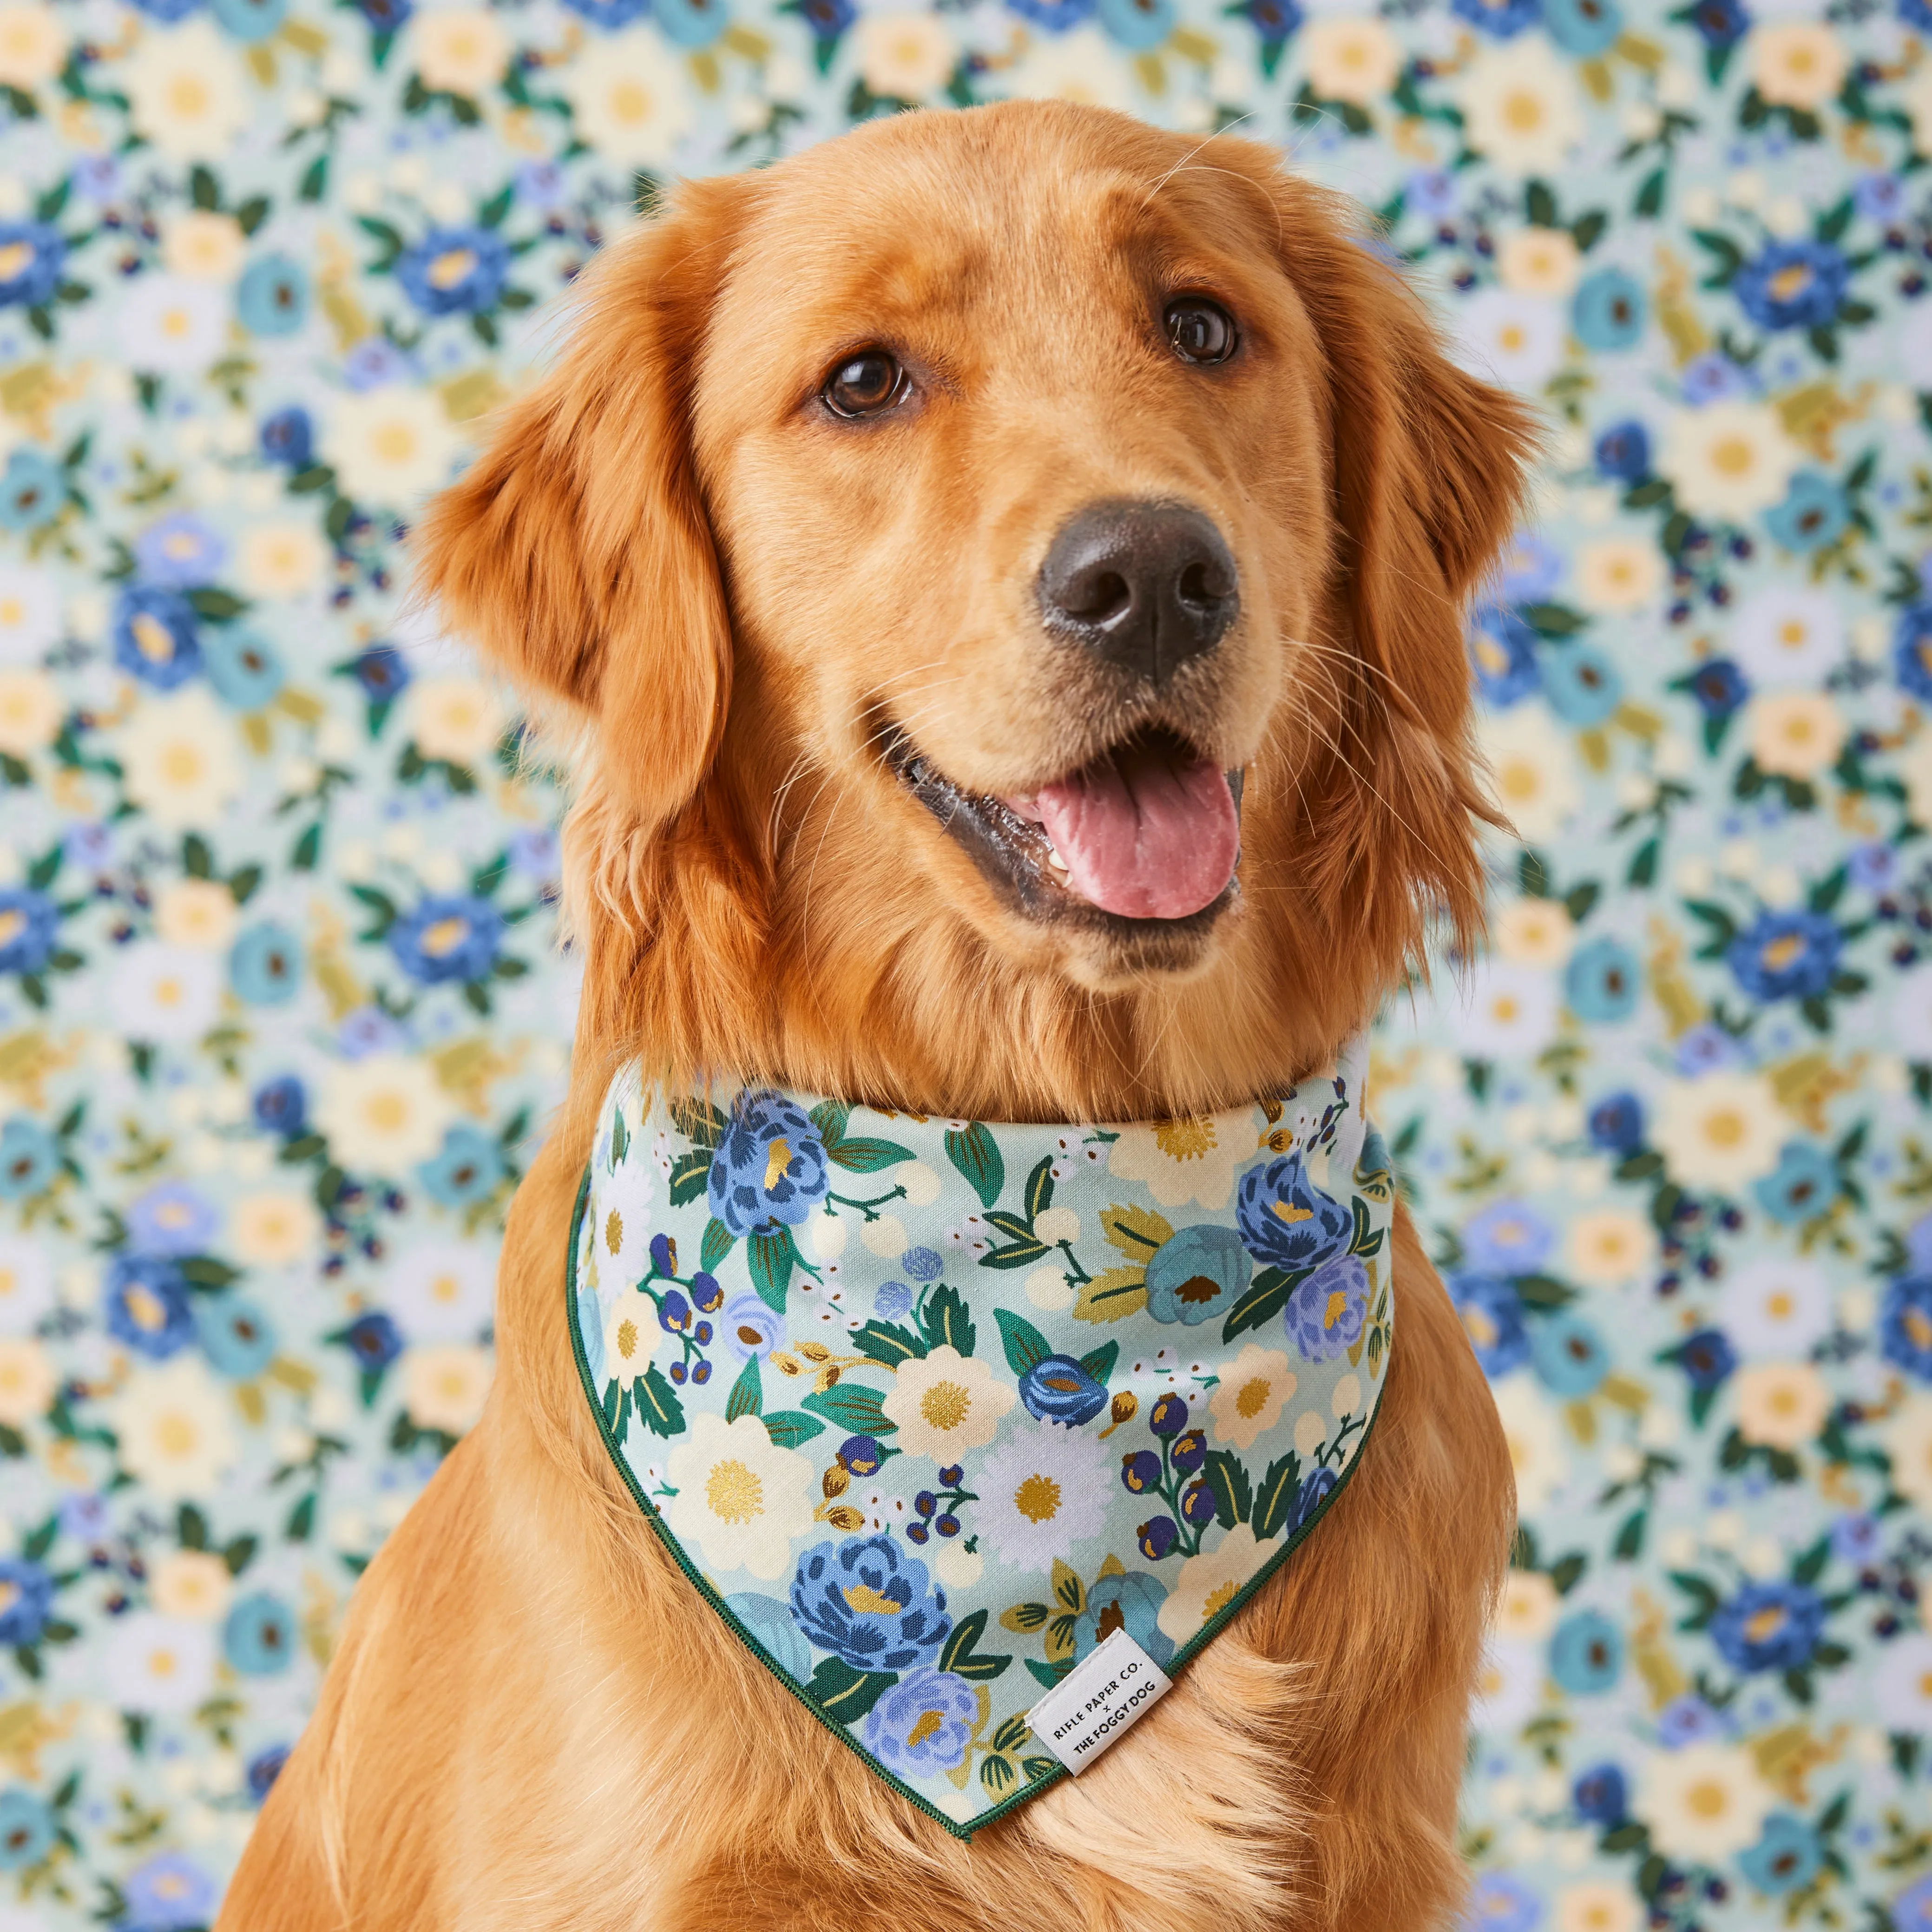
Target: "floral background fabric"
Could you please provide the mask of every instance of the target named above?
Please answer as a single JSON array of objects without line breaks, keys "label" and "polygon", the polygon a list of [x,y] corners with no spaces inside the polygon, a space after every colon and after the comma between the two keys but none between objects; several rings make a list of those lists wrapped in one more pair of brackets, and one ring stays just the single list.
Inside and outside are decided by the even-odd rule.
[{"label": "floral background fabric", "polygon": [[763,1089],[664,1096],[625,1073],[605,1097],[574,1225],[569,1314],[578,1369],[608,1451],[685,1573],[764,1666],[901,1791],[963,1837],[1038,1792],[1061,1768],[1028,1712],[1118,1630],[1175,1674],[1294,1552],[1339,1496],[1373,1427],[1396,1327],[1389,1250],[1396,1189],[1385,1144],[1361,1112],[1366,1041],[1285,1094],[1210,1118],[1109,1127],[934,1120]]},{"label": "floral background fabric", "polygon": [[1474,1923],[1495,1932],[1801,1924],[1918,1932],[1932,1926],[1932,1641],[1922,1604],[1932,1542],[1932,11],[1922,0],[592,0],[434,7],[418,0],[0,1],[0,1928],[201,1925],[314,1690],[357,1574],[481,1402],[501,1210],[565,1072],[570,970],[550,953],[554,800],[508,756],[509,712],[461,658],[403,614],[404,526],[543,344],[545,303],[670,174],[754,165],[899,106],[1070,92],[1207,135],[1236,122],[1365,202],[1474,360],[1543,403],[1556,429],[1535,512],[1470,635],[1498,787],[1526,844],[1498,851],[1494,943],[1468,980],[1382,1029],[1371,1100],[1496,1391],[1518,1465],[1526,1526],[1494,1646],[1466,1798]]}]

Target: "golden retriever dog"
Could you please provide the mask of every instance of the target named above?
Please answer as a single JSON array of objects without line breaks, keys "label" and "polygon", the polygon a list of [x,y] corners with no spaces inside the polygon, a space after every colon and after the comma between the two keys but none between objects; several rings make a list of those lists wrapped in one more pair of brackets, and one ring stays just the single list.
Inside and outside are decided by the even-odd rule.
[{"label": "golden retriever dog", "polygon": [[1469,1697],[1513,1515],[1510,1467],[1484,1379],[1406,1216],[1394,1250],[1402,1318],[1378,1427],[1348,1496],[1146,1719],[1093,1766],[963,1842],[907,1803],[771,1679],[679,1573],[618,1480],[578,1383],[562,1293],[574,1197],[613,1071],[763,1081],[945,1117],[1078,1121],[1182,1118],[1282,1091],[1364,1025],[1440,931],[1469,946],[1480,926],[1484,802],[1472,754],[1463,606],[1513,524],[1530,431],[1516,406],[1450,364],[1416,299],[1341,206],[1250,142],[1190,140],[1086,107],[1021,104],[884,119],[767,171],[690,183],[587,276],[573,338],[420,530],[422,580],[445,614],[563,730],[574,791],[566,834],[568,921],[586,970],[568,1100],[514,1203],[502,1259],[490,1402],[363,1578],[314,1716],[266,1804],[219,1922],[223,1932],[994,1932],[1424,1931],[1454,1916],[1463,1885],[1454,1835]]}]

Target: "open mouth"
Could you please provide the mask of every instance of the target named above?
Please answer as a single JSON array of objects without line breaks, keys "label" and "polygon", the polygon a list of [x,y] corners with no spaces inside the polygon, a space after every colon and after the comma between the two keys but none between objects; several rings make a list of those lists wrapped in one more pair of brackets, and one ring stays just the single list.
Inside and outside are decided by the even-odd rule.
[{"label": "open mouth", "polygon": [[1217,766],[1174,731],[1160,727],[1142,729],[1077,770],[1026,794],[1003,796],[969,792],[939,771],[896,727],[886,737],[886,759],[896,776],[974,859],[983,872],[1022,910],[1034,917],[1081,916],[1102,924],[1122,922],[1138,928],[1210,922],[1238,893],[1241,772]]}]

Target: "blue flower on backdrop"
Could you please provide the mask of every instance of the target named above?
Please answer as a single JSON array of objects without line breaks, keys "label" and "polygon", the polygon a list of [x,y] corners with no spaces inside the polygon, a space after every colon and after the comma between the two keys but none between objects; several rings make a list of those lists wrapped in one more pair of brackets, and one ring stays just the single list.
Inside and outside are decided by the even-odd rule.
[{"label": "blue flower on backdrop", "polygon": [[124,592],[116,604],[112,626],[116,663],[142,682],[163,692],[173,690],[196,675],[201,668],[202,658],[195,614],[188,601],[174,590],[136,585]]},{"label": "blue flower on backdrop", "polygon": [[242,326],[256,336],[274,339],[298,333],[308,320],[312,302],[312,286],[306,268],[285,254],[273,254],[259,258],[245,270],[237,289],[236,308]]},{"label": "blue flower on backdrop", "polygon": [[[402,253],[394,267],[398,281],[417,308],[431,316],[476,312],[493,308],[502,292],[511,259],[509,244],[494,230],[472,227],[432,230],[420,242]],[[722,26],[722,8],[716,0],[708,0],[710,10]]]},{"label": "blue flower on backdrop", "polygon": [[50,525],[58,514],[69,494],[65,472],[40,452],[32,448],[16,448],[8,454],[4,474],[0,476],[0,527],[16,532],[35,531]]},{"label": "blue flower on backdrop", "polygon": [[123,1254],[110,1259],[104,1302],[106,1328],[111,1336],[153,1360],[164,1360],[190,1345],[196,1338],[196,1324],[184,1278],[174,1262],[152,1256]]},{"label": "blue flower on backdrop", "polygon": [[46,967],[54,952],[59,931],[60,914],[56,902],[46,893],[30,887],[10,886],[0,888],[0,972],[36,975]]},{"label": "blue flower on backdrop", "polygon": [[1451,1273],[1446,1282],[1465,1330],[1485,1374],[1494,1379],[1507,1374],[1529,1359],[1530,1342],[1521,1300],[1515,1288],[1507,1280],[1497,1276],[1467,1273]]},{"label": "blue flower on backdrop", "polygon": [[1796,1669],[1810,1662],[1822,1631],[1826,1613],[1822,1599],[1810,1588],[1790,1582],[1747,1582],[1718,1609],[1711,1622],[1712,1638],[1721,1656],[1736,1669],[1749,1672]]},{"label": "blue flower on backdrop", "polygon": [[1746,314],[1762,327],[1774,330],[1818,327],[1834,321],[1848,286],[1850,271],[1844,255],[1834,247],[1816,242],[1773,242],[1738,272],[1732,290]]}]

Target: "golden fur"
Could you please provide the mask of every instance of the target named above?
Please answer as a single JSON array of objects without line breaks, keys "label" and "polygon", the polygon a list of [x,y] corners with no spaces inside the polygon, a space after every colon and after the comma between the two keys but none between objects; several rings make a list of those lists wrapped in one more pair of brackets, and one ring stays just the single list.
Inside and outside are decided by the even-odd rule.
[{"label": "golden fur", "polygon": [[[571,733],[576,801],[566,830],[567,910],[586,969],[569,1100],[512,1206],[500,1276],[497,1378],[488,1407],[368,1571],[313,1720],[268,1799],[220,1921],[220,1931],[848,1932],[1053,1926],[1071,1932],[1420,1932],[1451,1915],[1462,1887],[1453,1835],[1468,1693],[1511,1516],[1510,1467],[1484,1380],[1406,1217],[1396,1236],[1402,1316],[1379,1425],[1343,1504],[1145,1721],[1093,1768],[963,1844],[914,1811],[773,1684],[680,1577],[612,1472],[578,1386],[562,1310],[566,1232],[598,1104],[613,1067],[634,1056],[670,1077],[732,1073],[958,1116],[1100,1120],[1200,1112],[1279,1089],[1357,1030],[1418,958],[1432,919],[1466,940],[1481,915],[1462,604],[1513,522],[1528,431],[1515,406],[1448,363],[1419,307],[1328,200],[1246,142],[1190,142],[1094,110],[1022,104],[880,122],[764,173],[696,183],[596,268],[560,366],[520,400],[420,533],[422,577],[446,613]],[[1132,702],[1042,638],[1029,587],[1053,531],[1090,498],[1178,496],[1215,518],[1240,566],[1242,617],[1168,705],[1197,746],[1246,773],[1240,898],[1204,934],[1124,938],[1014,913],[880,759],[880,734],[901,726],[969,790],[1011,791],[1077,765],[1136,722]],[[836,358],[887,341],[922,380],[902,419],[854,430],[809,406]],[[1240,318],[1243,354],[1210,371],[1166,354],[1157,319],[1172,291],[1208,290]]]}]

